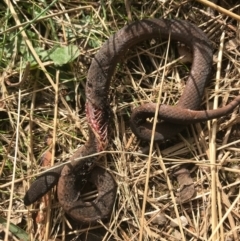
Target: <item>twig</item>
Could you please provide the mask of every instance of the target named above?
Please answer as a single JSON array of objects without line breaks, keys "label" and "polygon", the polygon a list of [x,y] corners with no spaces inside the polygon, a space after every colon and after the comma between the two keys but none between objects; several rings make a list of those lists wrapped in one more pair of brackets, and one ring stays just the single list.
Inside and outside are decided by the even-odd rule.
[{"label": "twig", "polygon": [[235,19],[236,20],[240,21],[240,16],[226,9],[219,6],[218,5],[211,2],[207,0],[195,0],[207,6],[212,8],[217,11],[230,17]]}]

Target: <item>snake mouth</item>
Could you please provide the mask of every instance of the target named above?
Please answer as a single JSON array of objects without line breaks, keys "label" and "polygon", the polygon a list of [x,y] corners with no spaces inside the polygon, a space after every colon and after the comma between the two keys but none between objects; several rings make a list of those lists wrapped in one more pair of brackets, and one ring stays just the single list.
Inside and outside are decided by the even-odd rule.
[{"label": "snake mouth", "polygon": [[108,143],[108,137],[107,139],[108,133],[108,114],[107,107],[105,110],[95,107],[92,103],[88,102],[86,104],[86,114],[88,121],[89,125],[95,136],[98,141],[98,147],[99,151],[104,151]]}]

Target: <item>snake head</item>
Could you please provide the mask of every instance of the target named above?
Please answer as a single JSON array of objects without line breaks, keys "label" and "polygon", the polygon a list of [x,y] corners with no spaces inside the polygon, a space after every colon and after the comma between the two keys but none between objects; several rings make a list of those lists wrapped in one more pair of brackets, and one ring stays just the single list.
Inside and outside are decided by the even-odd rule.
[{"label": "snake head", "polygon": [[58,182],[63,166],[59,166],[61,167],[57,167],[46,172],[37,178],[31,185],[29,189],[26,193],[24,197],[24,205],[28,206],[29,205],[33,203],[43,196],[55,186]]}]

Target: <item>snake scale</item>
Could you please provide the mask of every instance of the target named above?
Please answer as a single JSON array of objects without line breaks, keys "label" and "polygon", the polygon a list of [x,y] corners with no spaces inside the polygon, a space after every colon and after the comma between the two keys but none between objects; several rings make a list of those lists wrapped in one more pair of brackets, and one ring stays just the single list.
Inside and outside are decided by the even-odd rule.
[{"label": "snake scale", "polygon": [[[193,60],[191,70],[183,93],[176,106],[160,105],[149,103],[139,107],[134,110],[131,116],[131,128],[135,135],[141,139],[150,141],[152,133],[152,124],[146,121],[146,118],[153,117],[156,109],[158,109],[159,117],[165,121],[157,124],[155,135],[155,140],[164,140],[170,138],[175,135],[180,131],[188,124],[220,117],[228,114],[239,104],[240,100],[239,96],[234,99],[230,104],[216,110],[198,111],[202,98],[204,89],[206,82],[210,75],[212,64],[212,52],[211,43],[203,32],[196,26],[186,21],[180,20],[158,19],[147,19],[132,23],[122,28],[108,39],[103,45],[93,59],[87,75],[86,90],[86,113],[89,130],[89,138],[86,143],[75,152],[71,157],[69,163],[62,167],[57,167],[44,173],[33,182],[26,194],[24,198],[25,205],[29,205],[41,197],[56,184],[59,203],[63,208],[72,218],[81,222],[94,222],[99,219],[107,218],[111,214],[115,198],[117,186],[115,181],[111,174],[99,167],[94,167],[98,159],[98,155],[91,155],[106,150],[108,142],[109,113],[110,107],[108,98],[109,86],[117,64],[121,61],[128,49],[140,42],[153,39],[166,40],[170,38],[172,40],[182,42],[190,48],[193,54]],[[98,196],[93,202],[83,202],[79,196],[79,179],[84,179],[91,171],[91,178],[97,187],[98,191]]]}]

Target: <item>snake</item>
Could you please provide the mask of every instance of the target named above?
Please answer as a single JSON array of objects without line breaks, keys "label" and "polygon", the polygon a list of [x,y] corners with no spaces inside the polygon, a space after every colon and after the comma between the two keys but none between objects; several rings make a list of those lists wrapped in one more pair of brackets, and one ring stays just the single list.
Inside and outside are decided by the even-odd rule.
[{"label": "snake", "polygon": [[[64,211],[72,218],[77,221],[90,223],[109,218],[112,212],[116,196],[117,186],[115,178],[106,170],[98,165],[98,161],[100,157],[99,153],[106,150],[109,142],[109,131],[111,108],[110,109],[109,92],[110,84],[118,63],[122,61],[128,50],[135,45],[146,40],[150,40],[155,39],[161,41],[169,39],[174,42],[180,42],[186,45],[192,53],[193,57],[192,63],[188,78],[182,94],[178,102],[175,106],[151,103],[146,103],[135,108],[130,117],[130,126],[133,132],[138,138],[148,141],[154,136],[154,141],[162,141],[171,138],[191,123],[195,123],[221,117],[229,114],[240,102],[240,96],[235,97],[229,104],[220,108],[212,110],[199,110],[203,96],[204,89],[211,74],[213,54],[211,43],[205,33],[195,25],[185,20],[171,19],[144,19],[128,24],[111,36],[102,46],[92,60],[90,67],[88,71],[85,90],[86,94],[86,100],[85,107],[89,133],[88,138],[85,144],[76,150],[65,165],[55,167],[41,174],[31,185],[24,197],[24,205],[30,205],[36,201],[53,187],[57,184],[57,194],[59,202]],[[79,188],[89,177],[97,187],[98,195],[96,199],[92,201],[83,201],[80,194]],[[154,117],[156,110],[158,115],[159,120],[156,126],[156,131],[152,133],[153,124],[147,119]]]}]

